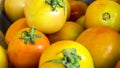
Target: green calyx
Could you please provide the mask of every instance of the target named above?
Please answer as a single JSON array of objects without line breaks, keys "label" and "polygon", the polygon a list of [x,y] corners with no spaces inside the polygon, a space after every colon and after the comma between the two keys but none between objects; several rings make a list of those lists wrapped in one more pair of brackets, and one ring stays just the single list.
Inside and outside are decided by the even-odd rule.
[{"label": "green calyx", "polygon": [[20,39],[24,40],[24,42],[25,44],[30,43],[34,44],[35,43],[35,39],[38,38],[40,38],[40,35],[39,34],[35,34],[36,29],[33,27],[31,27],[29,32],[27,31],[23,31],[20,37]]},{"label": "green calyx", "polygon": [[64,5],[65,5],[64,0],[45,0],[45,3],[49,4],[52,8],[52,11],[56,10],[57,7],[64,8],[65,8]]},{"label": "green calyx", "polygon": [[76,54],[76,49],[72,48],[68,49],[64,49],[61,53],[60,51],[61,54],[62,52],[64,57],[61,59],[55,59],[47,61],[48,62],[61,63],[63,64],[65,68],[80,68],[80,64],[79,63],[81,59],[81,57]]}]

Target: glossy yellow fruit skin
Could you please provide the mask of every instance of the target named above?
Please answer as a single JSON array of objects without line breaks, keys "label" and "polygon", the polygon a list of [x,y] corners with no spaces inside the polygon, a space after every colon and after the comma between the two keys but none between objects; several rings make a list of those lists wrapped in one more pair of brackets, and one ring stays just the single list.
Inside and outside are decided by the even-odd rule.
[{"label": "glossy yellow fruit skin", "polygon": [[79,63],[80,64],[80,68],[94,68],[94,64],[91,56],[88,50],[82,45],[74,41],[66,40],[62,41],[59,41],[54,43],[42,53],[39,64],[39,68],[66,68],[62,65],[64,64],[58,63],[54,63],[52,62],[46,63],[46,61],[54,59],[59,59],[63,58],[63,54],[57,54],[60,52],[64,49],[75,48],[77,53],[77,55],[81,56],[81,59]]},{"label": "glossy yellow fruit skin", "polygon": [[[116,2],[119,3],[120,3],[120,0],[111,0]],[[108,0],[104,0],[102,1],[106,1]]]},{"label": "glossy yellow fruit skin", "polygon": [[6,52],[4,48],[0,45],[0,68],[8,68],[8,61]]},{"label": "glossy yellow fruit skin", "polygon": [[6,15],[7,15],[11,22],[12,20],[12,22],[16,21],[16,20],[24,17],[24,9],[25,1],[27,0],[5,0],[4,6]]},{"label": "glossy yellow fruit skin", "polygon": [[69,21],[67,21],[62,28],[62,29],[57,32],[52,34],[48,34],[47,36],[49,39],[51,43],[53,43],[57,41],[64,40],[76,40],[76,39],[84,30],[84,28],[80,25],[75,22]]},{"label": "glossy yellow fruit skin", "polygon": [[64,25],[67,18],[67,10],[68,10],[66,6],[67,6],[66,2],[68,1],[62,0],[64,1],[64,5],[62,5],[66,8],[63,8],[57,7],[56,10],[52,11],[52,9],[50,5],[45,3],[45,0],[28,0],[26,3],[24,11],[25,11],[25,16],[27,19],[27,23],[29,26],[33,26],[35,27],[42,32],[46,34],[48,34],[56,32],[61,29],[63,25]]},{"label": "glossy yellow fruit skin", "polygon": [[94,1],[94,2],[90,4],[86,11],[85,18],[85,25],[87,28],[95,26],[107,26],[112,28],[118,31],[120,31],[120,22],[119,24],[120,20],[120,5],[117,3],[111,0],[107,0],[103,1],[104,0],[97,0],[99,1]]}]

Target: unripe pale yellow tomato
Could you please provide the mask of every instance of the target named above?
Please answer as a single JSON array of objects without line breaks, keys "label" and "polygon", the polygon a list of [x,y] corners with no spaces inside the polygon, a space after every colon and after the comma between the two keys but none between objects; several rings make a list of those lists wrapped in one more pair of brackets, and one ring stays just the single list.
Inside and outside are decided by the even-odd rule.
[{"label": "unripe pale yellow tomato", "polygon": [[74,41],[66,40],[62,41],[59,41],[52,44],[51,45],[51,46],[44,51],[41,56],[39,63],[39,68],[73,68],[71,67],[76,68],[94,68],[94,64],[91,56],[88,50],[82,45],[81,44]]},{"label": "unripe pale yellow tomato", "polygon": [[65,23],[65,22],[67,18],[67,9],[68,11],[66,2],[68,1],[62,0],[52,0],[54,1],[50,0],[27,0],[26,3],[24,11],[25,11],[25,16],[27,20],[27,24],[30,26],[34,26],[35,27],[42,32],[46,34],[48,34],[56,32],[60,30]]}]

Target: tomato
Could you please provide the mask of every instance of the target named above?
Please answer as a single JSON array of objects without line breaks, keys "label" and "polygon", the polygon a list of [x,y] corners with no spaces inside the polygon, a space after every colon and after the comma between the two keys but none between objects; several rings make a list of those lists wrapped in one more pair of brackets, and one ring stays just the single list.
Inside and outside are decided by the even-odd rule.
[{"label": "tomato", "polygon": [[28,68],[37,67],[39,62],[39,58],[40,58],[42,52],[48,47],[49,47],[50,43],[47,37],[41,32],[37,30],[34,29],[36,28],[25,28],[21,30],[14,36],[14,37],[9,44],[8,49],[8,57],[10,62],[14,67],[21,68]]},{"label": "tomato", "polygon": [[13,22],[20,18],[24,17],[24,9],[25,1],[27,0],[5,0],[5,5],[4,3],[5,11],[6,14],[10,20],[11,21]]},{"label": "tomato", "polygon": [[[120,44],[120,37],[119,33],[111,28],[105,27],[100,27],[96,26],[98,27],[92,27],[87,29],[78,36],[76,40],[78,42],[85,46],[89,51],[91,54],[93,58],[95,68],[114,68],[115,66],[115,65],[120,58],[119,59],[120,55],[120,48],[119,50]],[[98,53],[99,50],[99,55]]]},{"label": "tomato", "polygon": [[8,45],[9,43],[16,33],[20,30],[29,26],[27,25],[26,21],[26,18],[21,18],[12,23],[8,29],[7,30],[5,36],[5,41]]},{"label": "tomato", "polygon": [[119,24],[120,20],[120,5],[117,3],[111,0],[107,0],[103,1],[101,0],[97,0],[99,1],[95,1],[91,3],[88,7],[86,11],[85,18],[85,25],[87,28],[95,26],[107,26],[112,28],[118,31],[120,31],[120,22]]},{"label": "tomato", "polygon": [[27,23],[29,26],[33,26],[35,27],[42,32],[48,34],[56,32],[61,29],[65,22],[67,18],[67,5],[65,0],[52,0],[54,1],[50,0],[28,0],[27,2],[26,0],[25,10],[24,8],[25,14],[26,19],[27,17]]},{"label": "tomato", "polygon": [[[111,0],[116,2],[119,3],[120,3],[120,0]],[[104,1],[105,1],[106,0],[104,0]]]},{"label": "tomato", "polygon": [[81,33],[84,31],[84,27],[83,29],[82,26],[81,26],[75,22],[69,21],[67,21],[62,28],[62,29],[55,33],[51,34],[47,34],[47,36],[49,39],[51,43],[53,43],[57,41],[64,40],[76,40],[76,39],[80,34]]},{"label": "tomato", "polygon": [[74,1],[70,1],[70,3],[71,11],[69,20],[72,21],[76,21],[77,19],[85,14],[87,8],[87,4],[81,1],[72,0]]},{"label": "tomato", "polygon": [[4,48],[0,45],[0,68],[8,68],[8,61],[6,52]]},{"label": "tomato", "polygon": [[74,41],[66,40],[62,41],[59,41],[52,44],[51,45],[51,46],[44,51],[43,52],[40,59],[39,64],[39,68],[72,68],[71,66],[73,66],[73,68],[90,68],[94,68],[94,66],[92,58],[88,50],[82,45]]}]

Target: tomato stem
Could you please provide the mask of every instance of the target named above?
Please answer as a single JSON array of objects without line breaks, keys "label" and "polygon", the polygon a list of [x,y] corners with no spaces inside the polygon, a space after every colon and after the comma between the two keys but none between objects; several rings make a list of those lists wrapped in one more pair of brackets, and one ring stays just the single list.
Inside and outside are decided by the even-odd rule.
[{"label": "tomato stem", "polygon": [[37,30],[33,27],[31,27],[29,32],[27,31],[23,31],[21,34],[20,39],[24,40],[24,42],[25,44],[30,43],[35,44],[35,38],[40,38],[40,35],[39,34],[35,34],[35,30]]},{"label": "tomato stem", "polygon": [[81,59],[81,57],[76,54],[76,49],[72,48],[68,49],[65,49],[59,53],[61,53],[62,52],[64,56],[62,59],[55,59],[47,61],[48,62],[61,63],[63,64],[65,68],[80,68],[80,64],[79,63]]},{"label": "tomato stem", "polygon": [[45,3],[49,4],[52,8],[52,11],[56,10],[57,7],[64,8],[65,8],[64,5],[65,5],[64,0],[45,0]]}]

